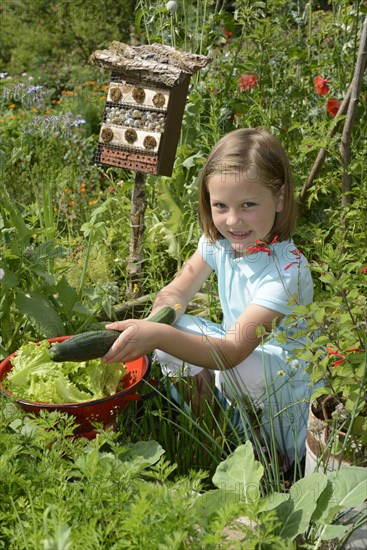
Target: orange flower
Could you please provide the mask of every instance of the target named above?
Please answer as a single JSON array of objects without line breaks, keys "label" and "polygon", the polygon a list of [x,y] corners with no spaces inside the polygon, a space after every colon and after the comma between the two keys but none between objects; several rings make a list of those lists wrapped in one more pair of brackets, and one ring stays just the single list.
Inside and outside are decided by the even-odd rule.
[{"label": "orange flower", "polygon": [[13,103],[9,105],[9,108],[12,109],[16,108],[16,104]]},{"label": "orange flower", "polygon": [[317,76],[315,79],[314,84],[317,94],[324,96],[328,93],[329,89],[328,82],[329,84],[329,80],[327,80],[320,76]]},{"label": "orange flower", "polygon": [[88,203],[89,205],[93,205],[97,203],[97,201],[95,200],[90,200]]},{"label": "orange flower", "polygon": [[330,115],[334,117],[336,116],[338,112],[340,107],[340,103],[337,99],[333,98],[329,98],[331,99],[328,99],[326,108]]},{"label": "orange flower", "polygon": [[69,203],[69,206],[73,207],[75,204],[75,200],[71,200]]},{"label": "orange flower", "polygon": [[14,116],[9,116],[8,119],[10,120],[14,120]]},{"label": "orange flower", "polygon": [[37,108],[33,108],[32,107],[31,112],[36,113],[38,112],[38,109]]}]

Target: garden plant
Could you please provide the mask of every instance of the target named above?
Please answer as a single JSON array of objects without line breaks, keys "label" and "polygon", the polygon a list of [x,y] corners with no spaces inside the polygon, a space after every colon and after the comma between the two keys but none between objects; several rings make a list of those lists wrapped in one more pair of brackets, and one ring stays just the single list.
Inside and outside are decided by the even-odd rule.
[{"label": "garden plant", "polygon": [[[166,284],[194,251],[199,240],[197,177],[209,151],[223,134],[239,127],[264,127],[276,135],[289,154],[299,207],[295,241],[309,261],[315,285],[314,304],[296,308],[290,323],[307,320],[307,343],[295,350],[295,358],[307,360],[311,381],[323,384],[314,392],[314,410],[321,423],[311,429],[328,431],[327,450],[316,472],[305,476],[303,456],[286,472],[282,472],[271,442],[267,447],[257,438],[258,410],[237,402],[237,413],[248,427],[245,433],[238,431],[233,409],[220,407],[214,394],[211,403],[220,412],[195,420],[189,403],[182,407],[155,363],[141,393],[155,391],[149,400],[132,402],[119,418],[116,432],[98,425],[99,436],[92,440],[73,437],[73,419],[61,413],[28,415],[9,398],[0,394],[0,548],[25,549],[129,548],[344,548],[353,532],[367,522],[366,512],[346,513],[366,502],[367,394],[367,195],[366,4],[362,1],[209,0],[112,2],[24,1],[0,5],[2,29],[0,40],[0,359],[6,358],[23,344],[100,328],[101,321],[147,315],[157,291]],[[172,177],[147,175],[142,274],[132,293],[129,284],[130,215],[135,173],[94,163],[109,79],[108,74],[87,62],[94,50],[106,48],[113,39],[135,44],[160,43],[211,57],[211,62],[191,79]],[[221,321],[214,279],[206,283],[189,306],[190,312]],[[330,451],[338,457],[336,471],[329,471],[326,462]],[[330,405],[326,420],[319,413],[326,396]]]}]

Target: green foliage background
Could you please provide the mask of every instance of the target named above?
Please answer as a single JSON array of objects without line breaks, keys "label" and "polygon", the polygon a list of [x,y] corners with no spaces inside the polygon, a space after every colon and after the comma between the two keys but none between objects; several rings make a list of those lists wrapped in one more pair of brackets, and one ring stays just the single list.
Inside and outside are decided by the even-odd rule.
[{"label": "green foliage background", "polygon": [[[367,13],[365,1],[205,0],[177,2],[177,12],[168,12],[165,0],[111,1],[8,0],[0,3],[1,32],[0,37],[0,172],[0,357],[6,357],[24,342],[95,327],[100,313],[112,319],[117,303],[126,301],[129,274],[130,212],[134,173],[95,165],[94,159],[110,75],[88,63],[89,54],[115,40],[141,44],[159,42],[212,57],[211,63],[191,80],[174,170],[171,178],[148,176],[144,244],[144,270],[139,286],[147,301],[132,313],[138,317],[148,310],[155,293],[172,278],[197,245],[199,230],[197,220],[197,177],[209,151],[221,135],[241,126],[264,126],[278,137],[289,153],[298,197],[321,147],[327,150],[326,160],[300,208],[295,241],[309,259],[315,281],[315,306],[295,312],[308,320],[310,330],[318,330],[318,337],[297,353],[309,362],[309,371],[314,380],[324,378],[328,394],[343,393],[351,434],[364,444],[358,434],[367,432],[366,371],[367,199],[366,160],[366,72],[364,76],[352,133],[351,189],[347,206],[342,206],[342,168],[340,146],[344,118],[334,119],[326,109],[330,97],[342,101],[353,77],[363,22]],[[85,450],[82,442],[69,445],[70,425],[56,418],[41,419],[42,437],[37,431],[31,436],[21,421],[15,424],[3,414],[0,469],[2,487],[10,499],[3,503],[6,522],[5,546],[13,534],[19,548],[25,540],[37,547],[64,539],[69,545],[73,511],[78,511],[82,534],[95,549],[112,542],[121,497],[136,514],[133,523],[120,532],[139,535],[139,519],[146,513],[153,522],[151,500],[156,488],[145,484],[145,475],[125,478],[120,463],[115,471],[127,482],[121,494],[113,493],[115,456],[99,454],[99,442]],[[168,460],[178,463],[178,472],[212,468],[232,452],[235,442],[224,428],[213,434],[209,418],[204,431],[189,419],[177,419],[177,410],[168,411],[157,398],[142,411],[138,406],[121,420],[121,433],[132,442],[153,437],[164,440]],[[208,523],[201,515],[203,531],[192,531],[191,490],[200,488],[200,475],[172,486],[173,494],[180,494],[181,530],[174,534],[176,522],[171,490],[165,493],[164,481],[174,473],[167,464],[150,473],[160,486],[158,509],[164,543],[159,547],[182,548],[190,536],[200,548],[205,539],[208,548],[225,547],[221,535],[224,524],[235,516],[228,510]],[[221,321],[214,280],[209,280],[192,306],[194,312]],[[286,486],[277,466],[277,459],[261,456],[266,473],[262,488],[265,494]],[[264,522],[269,547],[283,547],[276,518],[270,515]],[[103,496],[103,516],[83,516],[83,502],[98,503]],[[313,84],[318,74],[330,82],[327,96],[318,95]],[[239,84],[242,75],[257,75],[257,87],[241,91]],[[31,490],[42,483],[53,504],[48,508]],[[327,347],[345,358],[336,370],[335,356],[324,352]],[[94,491],[97,476],[107,482],[102,493]],[[310,529],[305,544],[322,543]],[[133,482],[138,494],[131,502],[127,484]],[[54,503],[59,498],[64,504],[58,517]],[[295,465],[292,482],[301,474],[301,464]],[[325,526],[325,537],[342,532]],[[149,540],[148,528],[134,544]],[[257,534],[250,530],[247,535],[258,545]],[[62,440],[54,439],[53,420]],[[335,123],[339,129],[331,140],[329,134]],[[73,544],[78,542],[78,529],[73,530]],[[87,531],[92,520],[95,532]]]}]

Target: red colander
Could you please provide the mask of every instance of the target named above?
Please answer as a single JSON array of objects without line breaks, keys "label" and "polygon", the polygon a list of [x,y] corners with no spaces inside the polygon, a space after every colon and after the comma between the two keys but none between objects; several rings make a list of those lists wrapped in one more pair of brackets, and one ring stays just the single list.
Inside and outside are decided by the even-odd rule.
[{"label": "red colander", "polygon": [[[37,414],[42,410],[65,412],[75,417],[78,426],[75,431],[75,435],[86,437],[90,439],[97,435],[92,423],[97,422],[101,423],[105,426],[114,426],[117,415],[123,411],[132,400],[141,400],[142,396],[136,392],[150,372],[151,366],[150,357],[146,355],[131,362],[125,363],[125,366],[128,372],[122,379],[123,389],[110,396],[95,400],[72,403],[61,403],[53,404],[38,402],[33,402],[22,399],[16,399],[17,402],[25,411]],[[15,352],[3,360],[0,365],[0,392],[9,397],[13,396],[1,384],[4,380],[9,372],[13,368],[9,359],[17,353]],[[49,343],[56,342],[60,342],[71,337],[69,336],[48,339]]]}]

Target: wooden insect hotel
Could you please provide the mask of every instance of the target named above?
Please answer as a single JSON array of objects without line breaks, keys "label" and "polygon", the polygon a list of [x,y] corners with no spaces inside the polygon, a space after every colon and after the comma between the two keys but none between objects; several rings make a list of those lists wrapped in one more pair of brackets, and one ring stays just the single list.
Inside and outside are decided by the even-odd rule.
[{"label": "wooden insect hotel", "polygon": [[157,44],[138,46],[131,46],[114,41],[107,50],[97,50],[91,57],[92,63],[111,71],[111,76],[99,138],[96,161],[101,164],[147,173],[170,176],[173,168],[190,79],[192,75],[208,64],[209,57],[178,51],[171,47]]}]

